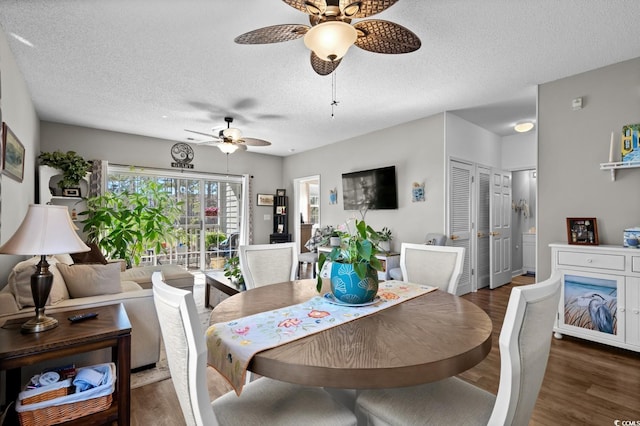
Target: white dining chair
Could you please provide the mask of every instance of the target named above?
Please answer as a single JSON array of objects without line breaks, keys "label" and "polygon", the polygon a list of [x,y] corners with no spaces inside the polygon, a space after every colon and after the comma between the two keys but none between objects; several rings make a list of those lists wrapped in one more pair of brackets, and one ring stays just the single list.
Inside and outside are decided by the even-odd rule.
[{"label": "white dining chair", "polygon": [[400,264],[404,281],[419,284],[434,286],[452,294],[456,294],[458,284],[463,268],[465,248],[461,247],[443,246],[408,243],[402,243],[401,247]]},{"label": "white dining chair", "polygon": [[236,425],[240,426],[257,425],[322,425],[326,426],[339,425],[356,425],[355,414],[336,401],[321,388],[307,387],[264,378],[260,378],[245,385],[239,398],[233,390],[210,402],[206,379],[206,363],[207,351],[204,333],[201,329],[193,296],[191,292],[170,286],[163,281],[161,272],[155,272],[152,277],[154,300],[163,337],[171,376],[187,425],[207,426],[212,425]]},{"label": "white dining chair", "polygon": [[297,252],[297,248],[295,243],[292,242],[288,243],[251,245],[241,245],[239,248],[239,254],[240,268],[243,275],[247,290],[266,285],[295,280],[298,265]]},{"label": "white dining chair", "polygon": [[359,425],[502,425],[527,425],[533,411],[542,383],[549,355],[552,329],[559,302],[561,287],[561,275],[556,272],[547,280],[541,283],[512,288],[499,339],[501,365],[499,387],[497,396],[455,377],[428,384],[404,388],[361,391],[356,400],[356,413]]}]

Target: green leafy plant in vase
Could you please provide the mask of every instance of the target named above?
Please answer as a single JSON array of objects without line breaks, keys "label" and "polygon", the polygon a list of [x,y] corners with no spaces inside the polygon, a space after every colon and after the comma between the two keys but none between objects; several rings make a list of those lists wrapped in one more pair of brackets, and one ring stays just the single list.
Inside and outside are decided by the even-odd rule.
[{"label": "green leafy plant in vase", "polygon": [[57,183],[61,189],[78,187],[79,182],[84,178],[91,168],[91,163],[73,151],[62,152],[58,150],[53,152],[41,152],[38,158],[41,165],[49,166],[62,171],[63,175],[62,179]]},{"label": "green leafy plant in vase", "polygon": [[225,262],[224,269],[224,275],[233,283],[238,287],[244,286],[245,282],[240,268],[239,259],[238,255],[230,258]]},{"label": "green leafy plant in vase", "polygon": [[[331,261],[331,289],[334,298],[345,303],[358,304],[370,302],[377,295],[378,281],[377,271],[383,270],[381,261],[375,256],[378,252],[379,234],[364,222],[356,219],[354,225],[347,224],[335,231],[340,239],[340,246],[334,246],[329,254],[320,253],[318,261],[320,272],[327,261]],[[317,291],[320,292],[322,288],[322,278],[320,273],[317,278]]]}]

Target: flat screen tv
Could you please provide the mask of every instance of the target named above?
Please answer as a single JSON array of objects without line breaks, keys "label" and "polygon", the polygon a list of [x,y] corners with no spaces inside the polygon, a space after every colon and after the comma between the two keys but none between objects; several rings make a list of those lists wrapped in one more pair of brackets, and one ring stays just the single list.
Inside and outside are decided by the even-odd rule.
[{"label": "flat screen tv", "polygon": [[398,209],[395,166],[386,167],[342,174],[342,185],[344,210],[350,210],[375,209]]}]

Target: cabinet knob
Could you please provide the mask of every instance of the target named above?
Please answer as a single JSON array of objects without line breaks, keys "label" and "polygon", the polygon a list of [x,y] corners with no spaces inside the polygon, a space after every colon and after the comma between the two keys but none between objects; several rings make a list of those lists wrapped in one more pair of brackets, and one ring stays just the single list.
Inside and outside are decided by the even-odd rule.
[{"label": "cabinet knob", "polygon": [[593,261],[593,259],[591,258],[587,258],[586,261],[588,263],[592,263]]},{"label": "cabinet knob", "polygon": [[633,309],[632,312],[637,315],[640,314],[640,310],[638,309]]}]

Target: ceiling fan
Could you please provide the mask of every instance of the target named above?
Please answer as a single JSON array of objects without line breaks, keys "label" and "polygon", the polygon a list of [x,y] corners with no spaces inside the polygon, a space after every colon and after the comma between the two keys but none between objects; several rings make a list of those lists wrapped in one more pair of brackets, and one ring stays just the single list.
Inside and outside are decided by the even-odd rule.
[{"label": "ceiling fan", "polygon": [[311,66],[318,75],[330,75],[338,66],[349,47],[353,44],[362,49],[376,53],[396,54],[413,52],[421,47],[421,41],[415,34],[403,26],[387,21],[374,19],[361,21],[350,26],[352,19],[365,18],[384,11],[399,0],[282,0],[287,4],[309,15],[311,27],[303,24],[281,24],[257,29],[238,36],[234,41],[239,44],[264,44],[288,41],[304,37],[304,43],[311,51]]},{"label": "ceiling fan", "polygon": [[216,146],[225,154],[229,154],[233,153],[238,149],[247,151],[247,146],[268,146],[272,143],[261,139],[251,138],[243,138],[240,130],[236,128],[231,128],[230,126],[233,121],[233,117],[225,117],[224,119],[227,124],[227,128],[219,131],[218,136],[197,131],[185,129],[185,131],[214,138],[214,141],[193,142],[197,144],[208,144]]}]

